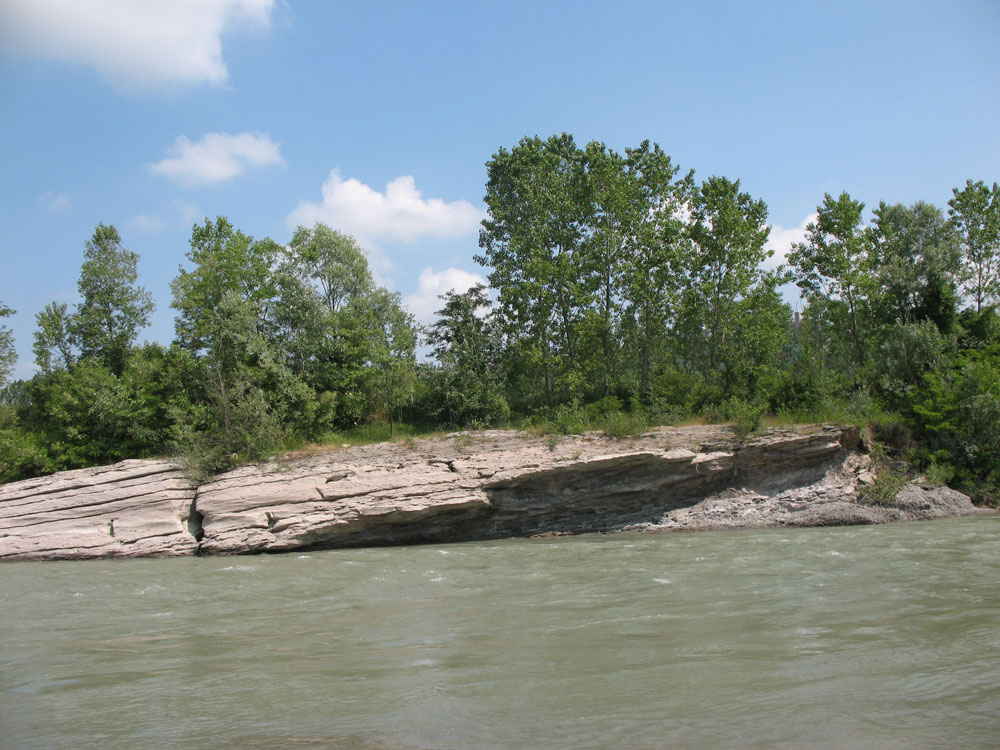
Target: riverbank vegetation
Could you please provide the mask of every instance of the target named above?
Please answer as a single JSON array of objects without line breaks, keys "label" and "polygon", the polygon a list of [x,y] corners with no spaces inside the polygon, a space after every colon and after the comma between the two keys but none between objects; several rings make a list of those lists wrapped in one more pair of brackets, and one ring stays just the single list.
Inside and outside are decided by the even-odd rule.
[{"label": "riverbank vegetation", "polygon": [[[436,322],[422,330],[395,294],[373,282],[363,249],[350,237],[322,224],[297,230],[286,244],[248,236],[222,217],[194,226],[184,266],[171,284],[177,326],[171,344],[135,343],[153,308],[137,277],[137,259],[114,227],[99,224],[86,244],[79,280],[79,305],[52,302],[36,314],[34,378],[9,383],[14,349],[9,330],[0,326],[0,377],[5,385],[0,420],[0,481],[139,456],[176,454],[200,477],[287,447],[351,441],[351,430],[404,437],[420,430],[516,425],[556,434],[598,429],[614,435],[637,434],[647,425],[730,420],[747,433],[770,421],[844,421],[867,425],[896,459],[995,504],[1000,485],[1000,321],[994,309],[1000,295],[1000,187],[973,180],[955,189],[945,209],[926,203],[865,205],[846,193],[823,196],[805,237],[780,265],[768,250],[767,206],[732,179],[715,175],[699,182],[648,141],[618,153],[596,142],[580,147],[566,134],[501,148],[487,164],[486,208],[476,259],[487,271],[490,285],[444,295]],[[793,282],[802,297],[794,312],[781,291]]]}]

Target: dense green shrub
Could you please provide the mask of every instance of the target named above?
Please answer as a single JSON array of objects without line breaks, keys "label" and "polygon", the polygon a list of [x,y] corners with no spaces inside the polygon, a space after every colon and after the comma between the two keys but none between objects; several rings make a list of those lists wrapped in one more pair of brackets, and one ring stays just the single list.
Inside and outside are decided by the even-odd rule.
[{"label": "dense green shrub", "polygon": [[1000,481],[1000,347],[993,345],[988,350],[967,350],[949,366],[926,375],[922,389],[917,394],[913,404],[913,421],[926,455],[938,461],[943,460],[954,466],[958,485],[976,488],[982,495],[984,486],[996,487]]},{"label": "dense green shrub", "polygon": [[725,406],[724,410],[728,419],[731,420],[738,436],[743,439],[760,431],[763,426],[763,420],[766,409],[764,405],[760,403],[744,401],[740,399],[732,398]]},{"label": "dense green shrub", "polygon": [[870,504],[887,506],[895,504],[897,496],[907,483],[907,477],[902,471],[883,466],[872,484],[862,487],[859,493],[861,500]]},{"label": "dense green shrub", "polygon": [[605,414],[599,423],[599,428],[606,436],[615,438],[634,437],[641,436],[647,426],[647,422],[645,414],[641,412],[628,412],[618,411]]},{"label": "dense green shrub", "polygon": [[50,458],[38,436],[11,425],[0,427],[0,483],[3,483],[52,472],[60,468]]}]

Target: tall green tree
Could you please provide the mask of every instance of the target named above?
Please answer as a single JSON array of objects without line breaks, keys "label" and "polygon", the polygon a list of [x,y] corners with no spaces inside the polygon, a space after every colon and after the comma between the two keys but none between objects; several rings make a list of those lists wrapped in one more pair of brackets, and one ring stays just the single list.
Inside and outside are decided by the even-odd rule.
[{"label": "tall green tree", "polygon": [[148,325],[154,306],[150,293],[137,284],[138,274],[138,254],[125,248],[117,229],[112,225],[99,224],[86,244],[78,285],[81,301],[69,324],[71,336],[84,357],[97,357],[116,375],[120,375],[124,370],[129,351],[135,340],[139,330]]},{"label": "tall green tree", "polygon": [[626,149],[627,168],[636,180],[641,208],[641,219],[627,249],[628,262],[625,267],[624,284],[625,309],[622,336],[629,342],[638,392],[644,401],[650,401],[652,374],[664,356],[668,339],[668,332],[675,315],[684,272],[681,254],[686,219],[685,213],[694,189],[693,170],[680,179],[676,179],[679,169],[658,145],[645,141],[636,149]]},{"label": "tall green tree", "polygon": [[647,394],[655,337],[668,319],[676,290],[676,246],[681,224],[679,217],[684,182],[674,183],[678,169],[660,147],[645,140],[637,149],[626,149],[623,156],[597,142],[588,143],[583,154],[584,177],[581,220],[585,229],[580,253],[585,296],[584,331],[592,346],[586,355],[586,370],[599,373],[595,393],[605,398],[614,391]]},{"label": "tall green tree", "polygon": [[581,244],[581,268],[585,289],[590,303],[584,311],[583,331],[596,346],[588,358],[588,370],[598,370],[601,396],[610,396],[619,376],[619,363],[623,346],[621,334],[625,291],[630,250],[634,247],[639,225],[644,217],[638,180],[627,170],[625,158],[600,143],[592,142],[587,144],[583,157],[585,173],[583,220],[589,228]]},{"label": "tall green tree", "polygon": [[441,421],[463,427],[478,427],[491,425],[506,420],[510,412],[503,390],[501,363],[501,341],[494,319],[488,312],[492,304],[485,287],[479,283],[463,293],[449,292],[441,297],[445,305],[436,312],[438,319],[431,328],[427,337],[439,366],[434,383],[436,403],[434,416]]},{"label": "tall green tree", "polygon": [[376,288],[371,294],[359,300],[356,306],[361,329],[367,332],[365,364],[370,368],[367,377],[369,403],[389,421],[391,428],[406,401],[412,396],[416,373],[416,358],[417,330],[413,317],[403,309],[399,294],[389,292],[383,288]]},{"label": "tall green tree", "polygon": [[961,238],[964,254],[965,279],[962,290],[975,301],[976,311],[981,311],[984,305],[994,303],[1000,296],[1000,185],[995,182],[990,189],[984,182],[968,180],[962,191],[953,188],[953,197],[949,202],[949,215]]},{"label": "tall green tree", "polygon": [[178,276],[170,283],[173,294],[172,306],[178,313],[175,319],[175,333],[177,343],[193,352],[202,353],[212,348],[214,333],[225,324],[223,319],[237,299],[246,305],[248,315],[252,316],[254,329],[263,333],[269,324],[269,314],[276,292],[273,270],[281,248],[270,238],[257,240],[234,228],[227,218],[219,216],[214,222],[206,219],[203,225],[194,226],[187,258],[194,265],[190,270],[180,266]]},{"label": "tall green tree", "polygon": [[372,277],[363,250],[353,236],[339,232],[322,223],[317,223],[311,228],[298,226],[289,245],[306,276],[319,284],[323,300],[331,312],[337,313],[344,304],[353,298],[370,292],[373,286]]},{"label": "tall green tree", "polygon": [[792,313],[789,305],[782,300],[778,288],[785,280],[785,275],[775,270],[762,274],[761,279],[739,299],[733,309],[731,333],[719,355],[725,363],[724,380],[728,396],[751,401],[766,402],[771,396],[771,384],[777,380],[792,333]]},{"label": "tall green tree", "polygon": [[76,359],[71,341],[71,317],[66,303],[50,302],[35,317],[37,327],[33,335],[33,350],[35,363],[44,374],[56,369],[69,367]]},{"label": "tall green tree", "polygon": [[309,229],[298,227],[277,274],[278,293],[273,310],[278,336],[293,368],[315,392],[320,404],[317,417],[331,426],[349,427],[374,416],[396,420],[403,401],[411,395],[415,376],[416,329],[411,316],[403,310],[399,297],[374,284],[364,251],[354,238],[319,223]]},{"label": "tall green tree", "polygon": [[510,151],[501,148],[487,164],[486,204],[488,211],[478,242],[484,253],[475,260],[492,269],[489,275],[491,287],[498,290],[498,309],[505,328],[525,362],[542,375],[542,400],[550,405],[580,387],[579,354],[580,322],[588,301],[583,279],[581,248],[584,234],[581,196],[584,186],[582,154],[568,133],[546,139],[525,138]]},{"label": "tall green tree", "polygon": [[686,233],[690,243],[686,266],[687,286],[684,293],[683,331],[688,340],[686,348],[695,363],[711,372],[721,370],[725,379],[733,364],[725,355],[731,345],[741,301],[747,298],[763,283],[774,286],[776,280],[765,275],[761,265],[771,254],[764,247],[770,232],[765,203],[740,190],[740,183],[723,177],[709,177],[691,199],[691,222]]},{"label": "tall green tree", "polygon": [[[365,331],[358,318],[364,301],[376,290],[365,253],[353,237],[331,229],[322,223],[309,229],[298,227],[277,275],[279,290],[276,312],[282,341],[292,356],[296,372],[302,373],[318,392],[359,392],[366,355],[365,339],[371,331]],[[347,423],[355,420],[345,415]]]},{"label": "tall green tree", "polygon": [[276,297],[270,309],[272,336],[280,343],[288,365],[295,373],[307,379],[317,388],[325,387],[323,373],[335,360],[336,345],[330,332],[336,327],[331,321],[340,314],[331,311],[326,305],[323,298],[305,272],[296,255],[292,253],[277,267],[275,275]]},{"label": "tall green tree", "polygon": [[863,222],[864,204],[852,198],[844,191],[837,199],[826,193],[823,203],[817,208],[817,220],[808,224],[805,242],[795,244],[788,257],[796,283],[811,301],[819,297],[825,302],[822,306],[831,319],[832,329],[835,333],[845,332],[849,340],[849,348],[858,369],[865,364],[867,327],[871,318],[872,266],[870,255],[870,236]]},{"label": "tall green tree", "polygon": [[681,274],[679,261],[684,215],[694,185],[691,176],[676,181],[678,169],[658,146],[647,141],[622,155],[595,141],[580,150],[568,134],[547,138],[525,138],[509,152],[502,148],[488,164],[487,203],[489,214],[479,238],[483,254],[476,261],[491,267],[490,284],[498,293],[496,313],[505,334],[507,366],[520,408],[550,406],[575,398],[599,398],[613,395],[650,397],[652,372],[665,351],[666,333],[675,312]]},{"label": "tall green tree", "polygon": [[877,305],[881,308],[878,312],[886,323],[897,322],[906,326],[925,319],[932,320],[943,331],[949,330],[956,316],[958,299],[956,279],[960,269],[960,253],[954,229],[937,207],[924,202],[918,202],[908,207],[900,204],[892,205],[881,202],[875,211],[872,223],[871,263],[874,277],[879,285]]},{"label": "tall green tree", "polygon": [[[0,325],[0,389],[4,388],[7,384],[17,358],[12,331],[5,325]],[[5,318],[15,314],[16,311],[8,307],[2,302],[0,302],[0,318]]]},{"label": "tall green tree", "polygon": [[220,217],[193,228],[188,259],[193,265],[190,269],[180,268],[178,276],[171,282],[177,344],[200,359],[203,374],[201,399],[209,410],[200,420],[188,414],[178,428],[183,450],[197,456],[198,473],[226,467],[239,460],[259,458],[281,438],[289,394],[298,390],[298,382],[288,374],[282,354],[275,349],[273,313],[277,288],[273,270],[280,248],[269,237],[259,241],[235,229],[227,219]]}]

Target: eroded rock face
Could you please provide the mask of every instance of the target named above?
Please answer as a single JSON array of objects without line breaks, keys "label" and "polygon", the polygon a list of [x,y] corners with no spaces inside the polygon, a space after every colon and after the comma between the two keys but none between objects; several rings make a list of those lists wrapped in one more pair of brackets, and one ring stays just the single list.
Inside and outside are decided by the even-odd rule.
[{"label": "eroded rock face", "polygon": [[109,466],[62,472],[46,477],[0,485],[0,559],[78,559],[83,558],[188,555],[196,553],[200,533],[197,517],[192,511],[196,493],[175,465],[161,461],[129,460]]},{"label": "eroded rock face", "polygon": [[242,467],[193,490],[173,464],[153,461],[128,461],[109,467],[68,472],[0,487],[0,560],[194,554],[232,554],[431,541],[453,541],[527,535],[632,530],[656,531],[746,526],[858,524],[976,512],[966,496],[908,488],[893,507],[863,505],[857,501],[858,482],[871,475],[868,457],[853,452],[858,443],[857,430],[828,426],[777,429],[743,443],[725,426],[659,429],[636,439],[612,440],[594,434],[558,438],[494,431],[369,446]]},{"label": "eroded rock face", "polygon": [[476,481],[464,481],[446,465],[433,461],[400,462],[389,465],[359,461],[345,462],[327,458],[288,466],[273,464],[239,469],[199,488],[197,507],[203,515],[204,537],[200,551],[207,554],[294,550],[305,547],[355,545],[404,542],[438,538],[449,527],[467,516],[488,513],[489,503]]},{"label": "eroded rock face", "polygon": [[928,487],[915,482],[908,483],[891,504],[876,504],[865,501],[859,492],[874,477],[871,459],[866,455],[851,452],[842,460],[829,463],[821,475],[803,483],[795,474],[777,473],[709,494],[693,505],[669,510],[656,519],[627,527],[634,531],[671,531],[784,526],[801,527],[863,525],[970,515],[986,512],[973,506],[968,496],[946,487]]}]

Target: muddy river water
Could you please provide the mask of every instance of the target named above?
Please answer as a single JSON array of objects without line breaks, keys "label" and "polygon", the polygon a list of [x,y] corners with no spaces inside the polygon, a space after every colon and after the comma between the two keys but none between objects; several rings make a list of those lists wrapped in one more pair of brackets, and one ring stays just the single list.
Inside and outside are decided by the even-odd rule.
[{"label": "muddy river water", "polygon": [[1000,517],[981,517],[870,527],[594,536],[313,552],[301,555],[3,564],[0,574],[0,748],[371,748],[400,750],[470,748],[984,748],[1000,746]]}]

